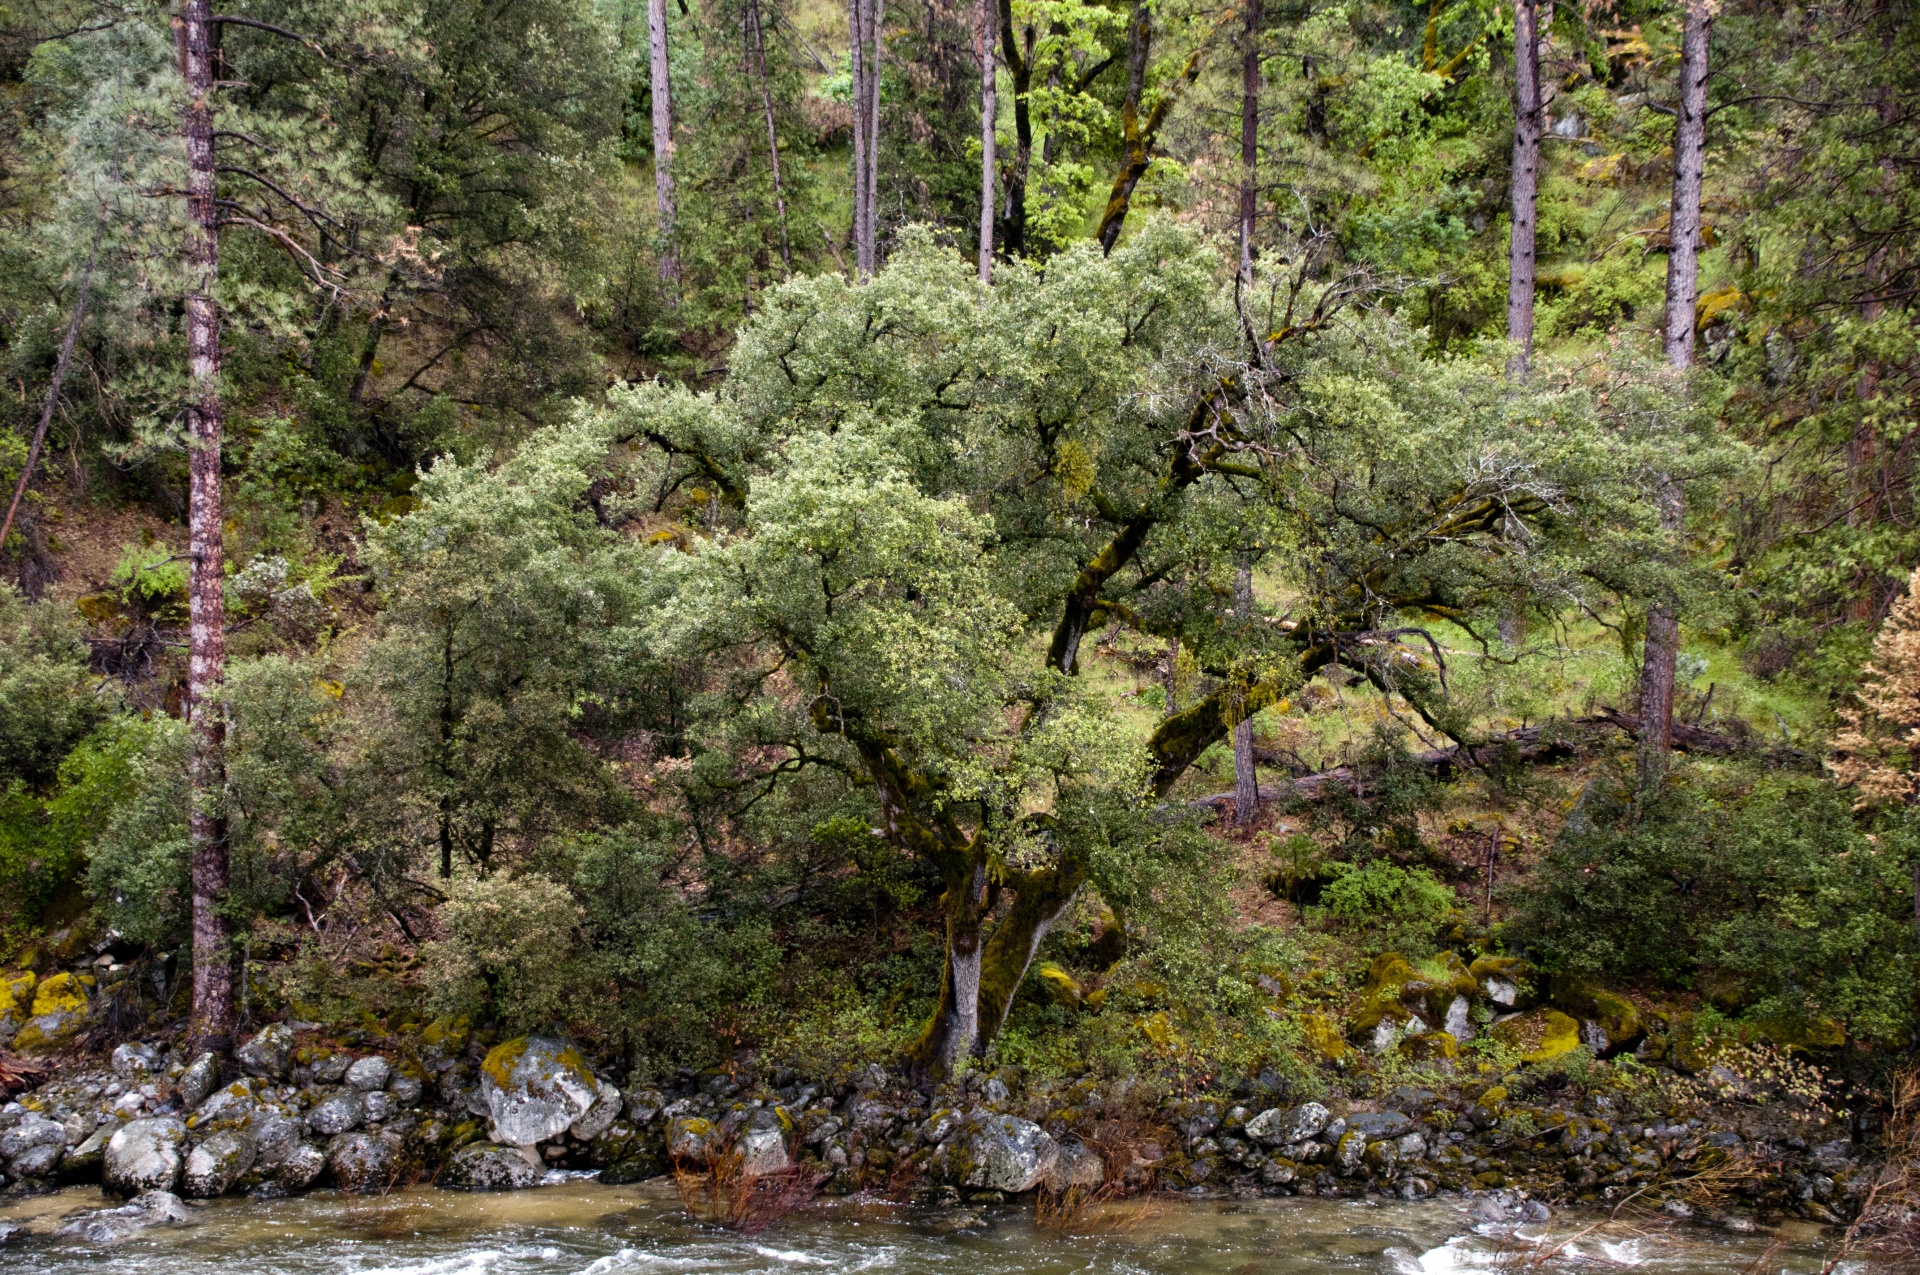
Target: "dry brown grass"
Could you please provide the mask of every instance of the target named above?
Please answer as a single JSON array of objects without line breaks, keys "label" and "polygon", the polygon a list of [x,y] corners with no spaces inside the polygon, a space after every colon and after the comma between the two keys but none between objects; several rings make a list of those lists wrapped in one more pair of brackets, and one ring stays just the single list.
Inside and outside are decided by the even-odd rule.
[{"label": "dry brown grass", "polygon": [[741,1156],[729,1146],[721,1148],[706,1164],[676,1160],[671,1173],[688,1217],[694,1221],[754,1234],[767,1230],[811,1202],[829,1175],[802,1165],[765,1173],[744,1173]]},{"label": "dry brown grass", "polygon": [[1888,1095],[1889,1109],[1884,1128],[1883,1159],[1867,1191],[1859,1213],[1840,1242],[1823,1275],[1835,1268],[1857,1245],[1904,1269],[1920,1266],[1920,1066],[1908,1066],[1895,1074]]}]

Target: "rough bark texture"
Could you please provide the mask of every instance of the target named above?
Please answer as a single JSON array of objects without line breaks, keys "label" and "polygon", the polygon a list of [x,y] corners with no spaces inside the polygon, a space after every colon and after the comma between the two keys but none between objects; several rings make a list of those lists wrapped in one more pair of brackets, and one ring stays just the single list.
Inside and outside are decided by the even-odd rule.
[{"label": "rough bark texture", "polygon": [[881,0],[848,0],[853,108],[853,229],[857,273],[861,279],[871,278],[877,266],[877,164],[879,101],[879,40]]},{"label": "rough bark texture", "polygon": [[674,143],[673,137],[666,0],[648,0],[648,13],[652,130],[659,245],[658,267],[662,282],[676,290],[681,279],[675,232],[677,213],[673,172]]},{"label": "rough bark texture", "polygon": [[[1260,799],[1251,715],[1242,718],[1233,728],[1232,734],[1235,769],[1235,826],[1243,828],[1249,826],[1257,816]],[[1236,583],[1236,609],[1242,622],[1250,623],[1253,611],[1253,595],[1250,565],[1242,563]]]},{"label": "rough bark texture", "polygon": [[[1687,0],[1684,20],[1670,215],[1670,242],[1665,305],[1665,353],[1674,370],[1685,373],[1693,359],[1704,158],[1706,92],[1711,14],[1707,0]],[[1636,754],[1640,792],[1648,795],[1664,782],[1670,767],[1671,718],[1678,650],[1678,617],[1671,606],[1656,602],[1649,610],[1643,656],[1639,713],[1643,726]],[[1678,480],[1662,474],[1657,495],[1662,528],[1677,536],[1684,524],[1684,492]]]},{"label": "rough bark texture", "polygon": [[1241,142],[1242,175],[1239,196],[1239,221],[1240,275],[1243,287],[1251,287],[1254,250],[1255,216],[1257,193],[1257,141],[1260,76],[1259,30],[1262,19],[1262,0],[1246,0],[1245,26],[1245,48],[1243,52]]},{"label": "rough bark texture", "polygon": [[0,550],[3,550],[43,448],[51,419],[60,397],[79,331],[83,322],[89,298],[92,278],[99,251],[100,234],[96,233],[92,250],[78,282],[73,314],[63,340],[40,416],[30,443],[29,450],[4,519],[0,524]]},{"label": "rough bark texture", "polygon": [[781,258],[786,271],[791,274],[793,266],[786,204],[780,164],[780,153],[773,99],[767,66],[764,35],[758,0],[749,0],[746,11],[747,31],[756,60],[768,138],[770,167],[779,225]]},{"label": "rough bark texture", "polygon": [[990,283],[993,263],[996,189],[997,74],[998,0],[981,0],[982,90],[981,94],[982,146],[980,220],[978,264],[979,279],[984,284]]},{"label": "rough bark texture", "polygon": [[189,713],[190,717],[189,814],[191,901],[194,974],[190,1032],[194,1049],[224,1053],[230,1048],[232,1029],[232,969],[224,907],[228,886],[227,827],[224,815],[224,642],[221,474],[220,319],[215,296],[218,267],[218,229],[212,111],[214,74],[209,0],[184,0],[178,32],[180,63],[188,94],[182,121],[188,165],[189,214],[182,255],[188,278],[185,311],[188,341],[189,529]]},{"label": "rough bark texture", "polygon": [[1511,171],[1510,277],[1507,313],[1507,335],[1514,348],[1509,365],[1510,372],[1523,379],[1528,371],[1533,340],[1536,275],[1535,245],[1539,165],[1544,123],[1544,105],[1540,78],[1538,13],[1535,0],[1517,0],[1515,11],[1515,129]]}]

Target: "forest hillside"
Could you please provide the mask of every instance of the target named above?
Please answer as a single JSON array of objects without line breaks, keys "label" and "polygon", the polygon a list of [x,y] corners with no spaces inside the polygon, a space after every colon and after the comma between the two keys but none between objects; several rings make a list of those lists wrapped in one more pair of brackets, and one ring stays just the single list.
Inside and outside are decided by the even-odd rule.
[{"label": "forest hillside", "polygon": [[[309,1069],[354,1050],[451,1089],[563,1040],[670,1133],[672,1095],[830,1084],[1057,1086],[1126,1080],[1170,1103],[1456,1093],[1489,1131],[1524,1094],[1599,1094],[1678,1125],[1692,1106],[1787,1092],[1849,1138],[1873,1138],[1920,1032],[1920,463],[1912,444],[1920,366],[1920,28],[1909,0],[983,0],[520,0],[459,4],[371,0],[21,0],[0,7],[0,500],[0,1081],[20,1089],[123,1046],[179,1083]],[[1864,1198],[1830,1172],[1782,1205],[1832,1221]],[[1209,1127],[1189,1136],[1162,1176],[1199,1186],[1221,1148]],[[1566,1170],[1570,1191],[1637,1181],[1631,1148]],[[856,1163],[828,1131],[843,1186],[909,1173],[907,1150]],[[481,1137],[444,1125],[437,1154]]]}]

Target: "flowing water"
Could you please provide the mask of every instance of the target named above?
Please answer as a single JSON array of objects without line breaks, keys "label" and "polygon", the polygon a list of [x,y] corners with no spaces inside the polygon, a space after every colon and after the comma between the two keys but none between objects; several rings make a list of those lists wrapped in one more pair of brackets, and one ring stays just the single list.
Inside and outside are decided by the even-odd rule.
[{"label": "flowing water", "polygon": [[[25,1225],[0,1251],[0,1272],[45,1275],[599,1275],[897,1272],[903,1275],[1053,1275],[1070,1271],[1119,1275],[1320,1275],[1547,1275],[1554,1271],[1635,1271],[1651,1275],[1818,1275],[1826,1244],[1810,1226],[1775,1234],[1740,1234],[1712,1228],[1611,1225],[1574,1237],[1598,1219],[1565,1214],[1506,1240],[1468,1217],[1458,1200],[1382,1204],[1302,1198],[1228,1203],[1175,1200],[1121,1206],[1060,1229],[1038,1227],[1030,1209],[1012,1205],[967,1213],[854,1201],[824,1202],[754,1236],[689,1222],[670,1188],[659,1182],[621,1188],[574,1182],[516,1193],[468,1194],[418,1187],[375,1198],[321,1193],[270,1202],[231,1198],[194,1206],[190,1224],[151,1229],[104,1246],[56,1233],[66,1217],[111,1203],[92,1188],[0,1203],[0,1221]],[[1528,1260],[1570,1238],[1549,1265]],[[1860,1275],[1851,1261],[1839,1273]]]}]

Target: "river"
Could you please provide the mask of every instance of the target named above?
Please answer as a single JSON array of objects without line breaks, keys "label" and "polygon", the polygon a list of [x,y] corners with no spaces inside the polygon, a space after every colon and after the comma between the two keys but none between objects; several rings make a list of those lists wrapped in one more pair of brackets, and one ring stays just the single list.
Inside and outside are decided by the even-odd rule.
[{"label": "river", "polygon": [[[1527,1260],[1542,1249],[1500,1238],[1468,1217],[1459,1199],[1380,1203],[1302,1198],[1237,1202],[1166,1200],[1117,1206],[1064,1227],[1038,1227],[1030,1208],[1011,1204],[965,1214],[865,1201],[825,1201],[755,1236],[692,1223],[664,1181],[617,1188],[580,1181],[514,1193],[471,1194],[415,1187],[377,1198],[324,1192],[273,1201],[227,1198],[192,1207],[190,1223],[151,1229],[103,1246],[56,1234],[63,1218],[112,1203],[92,1188],[0,1202],[0,1220],[25,1226],[0,1252],[0,1271],[21,1275],[596,1275],[900,1272],[904,1275],[1052,1275],[1083,1271],[1133,1275],[1301,1275],[1331,1271],[1369,1275],[1528,1275],[1533,1271],[1635,1271],[1655,1275],[1817,1275],[1825,1257],[1824,1241],[1812,1226],[1743,1234],[1706,1226],[1613,1223],[1579,1237],[1548,1266]],[[1570,1213],[1524,1229],[1523,1236],[1551,1248],[1600,1219]]]}]

